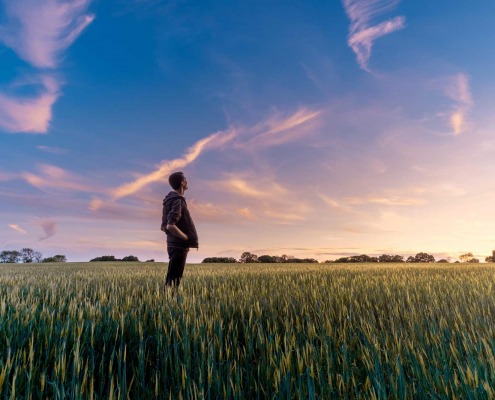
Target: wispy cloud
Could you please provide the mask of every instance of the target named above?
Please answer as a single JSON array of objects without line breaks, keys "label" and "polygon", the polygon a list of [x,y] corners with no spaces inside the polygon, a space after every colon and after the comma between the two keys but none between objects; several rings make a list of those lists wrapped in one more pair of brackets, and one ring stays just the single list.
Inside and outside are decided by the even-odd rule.
[{"label": "wispy cloud", "polygon": [[379,16],[394,9],[400,0],[343,0],[343,4],[346,12],[351,22],[349,30],[348,43],[355,53],[360,68],[370,72],[368,65],[374,41],[381,37],[405,27],[405,17],[398,16],[386,21],[380,23],[376,25],[372,25],[373,21]]},{"label": "wispy cloud", "polygon": [[133,181],[118,187],[112,191],[114,200],[134,194],[146,186],[150,184],[167,178],[169,174],[176,170],[183,168],[195,161],[205,149],[219,148],[232,139],[236,134],[235,130],[228,130],[226,131],[220,131],[198,141],[186,151],[186,153],[180,158],[168,161],[165,161],[158,165],[156,169],[150,173],[141,176]]},{"label": "wispy cloud", "polygon": [[22,234],[26,234],[27,233],[26,230],[25,230],[18,225],[16,224],[9,224],[8,227],[17,232]]},{"label": "wispy cloud", "polygon": [[59,96],[59,83],[52,77],[45,75],[33,80],[20,84],[21,88],[29,86],[34,86],[38,88],[38,94],[31,97],[25,97],[7,94],[0,92],[0,127],[6,131],[13,133],[17,132],[22,133],[47,133],[52,115],[52,107]]},{"label": "wispy cloud", "polygon": [[44,152],[54,154],[65,154],[66,152],[66,150],[58,147],[48,146],[44,146],[40,145],[35,147],[37,148],[37,149]]},{"label": "wispy cloud", "polygon": [[217,183],[218,185],[223,187],[228,191],[241,196],[245,196],[253,198],[267,198],[288,195],[288,190],[276,182],[267,178],[260,179],[255,182],[250,182],[247,180],[231,174],[231,176],[225,180]]},{"label": "wispy cloud", "polygon": [[19,57],[38,68],[54,68],[58,65],[61,55],[77,38],[81,33],[94,19],[94,15],[86,14],[87,7],[92,0],[74,0],[70,1],[50,0],[41,1],[37,0],[3,0],[6,17],[6,23],[0,27],[0,41],[15,51]]},{"label": "wispy cloud", "polygon": [[20,177],[33,186],[42,190],[50,188],[55,189],[62,189],[83,192],[98,192],[103,190],[103,189],[89,183],[82,178],[68,171],[53,165],[43,164],[39,166],[40,172],[36,174],[29,172],[24,172],[19,174]]},{"label": "wispy cloud", "polygon": [[[302,108],[287,116],[276,114],[271,116],[257,125],[250,127],[230,127],[225,130],[214,133],[194,143],[185,153],[182,157],[176,159],[164,161],[158,165],[154,171],[141,176],[130,182],[122,185],[112,190],[112,196],[114,200],[134,194],[152,183],[162,181],[167,178],[170,173],[190,165],[205,151],[217,150],[226,147],[238,149],[255,146],[269,146],[284,143],[289,140],[294,140],[294,135],[300,136],[300,132],[294,130],[315,119],[321,112]],[[242,186],[242,182],[237,184]]]},{"label": "wispy cloud", "polygon": [[54,221],[50,220],[40,221],[39,226],[43,229],[44,233],[44,237],[43,235],[38,241],[42,241],[54,236],[57,232],[57,230],[58,224]]},{"label": "wispy cloud", "polygon": [[339,201],[332,197],[318,193],[317,192],[318,197],[329,207],[336,210],[341,211],[348,213],[351,213],[355,212],[352,208],[347,205],[346,205],[344,201]]},{"label": "wispy cloud", "polygon": [[[77,38],[81,33],[94,19],[93,15],[86,14],[86,10],[91,0],[1,0],[5,13],[5,21],[0,27],[0,42],[11,49],[22,59],[34,67],[42,70],[54,69],[59,66],[63,53]],[[38,76],[30,76],[22,82],[12,84],[13,89],[35,89],[35,94],[29,96],[12,93],[0,92],[0,129],[10,133],[47,133],[52,116],[52,107],[60,95],[61,82],[45,71]]]},{"label": "wispy cloud", "polygon": [[357,197],[351,197],[347,199],[348,203],[353,205],[366,204],[368,203],[375,204],[391,206],[415,206],[422,205],[426,202],[422,199],[412,197],[392,196],[383,197],[373,196],[359,198]]},{"label": "wispy cloud", "polygon": [[446,94],[456,103],[449,117],[450,123],[455,135],[458,135],[464,132],[466,128],[466,117],[473,104],[470,90],[469,77],[465,74],[461,73],[449,79],[449,82],[446,88]]},{"label": "wispy cloud", "polygon": [[10,173],[6,173],[0,172],[0,182],[3,181],[9,181],[13,180],[17,178],[17,174]]},{"label": "wispy cloud", "polygon": [[314,110],[304,107],[297,109],[294,113],[287,115],[279,112],[275,112],[266,119],[252,127],[246,128],[242,131],[242,135],[236,143],[238,148],[261,147],[266,147],[280,145],[298,139],[310,131],[311,126],[310,122],[317,121],[319,116],[324,113],[320,110]]}]

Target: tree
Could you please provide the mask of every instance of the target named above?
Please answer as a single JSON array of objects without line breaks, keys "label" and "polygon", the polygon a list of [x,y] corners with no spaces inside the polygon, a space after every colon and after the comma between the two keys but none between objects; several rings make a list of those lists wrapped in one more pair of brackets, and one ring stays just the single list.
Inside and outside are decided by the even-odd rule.
[{"label": "tree", "polygon": [[397,255],[390,255],[384,254],[378,257],[378,259],[379,262],[388,262],[393,263],[404,262],[404,260],[403,256]]},{"label": "tree", "polygon": [[35,261],[35,252],[33,249],[29,248],[23,248],[20,252],[20,257],[24,263],[31,263]]},{"label": "tree", "polygon": [[235,258],[231,257],[209,257],[204,259],[203,259],[202,263],[237,263],[237,261]]},{"label": "tree", "polygon": [[128,261],[135,262],[139,262],[139,261],[138,257],[132,255],[128,255],[130,256],[123,257],[121,261]]},{"label": "tree", "polygon": [[358,255],[340,258],[332,262],[339,263],[364,263],[379,262],[379,258],[375,257],[372,257],[365,254],[361,254],[363,255]]},{"label": "tree", "polygon": [[462,263],[479,263],[479,259],[476,259],[473,255],[472,253],[468,253],[461,255],[459,258]]},{"label": "tree", "polygon": [[111,255],[104,255],[106,256],[97,257],[93,259],[90,260],[90,262],[104,262],[121,261],[117,259],[116,260],[115,256]]},{"label": "tree", "polygon": [[276,257],[275,257],[268,255],[263,255],[258,257],[257,261],[261,263],[273,263],[277,262]]},{"label": "tree", "polygon": [[448,263],[450,262],[446,259],[441,259],[436,262],[438,263]]},{"label": "tree", "polygon": [[415,257],[411,256],[407,258],[406,262],[423,263],[431,263],[435,262],[435,258],[432,255],[422,252],[418,253],[414,256]]},{"label": "tree", "polygon": [[5,250],[0,253],[0,263],[17,263],[21,260],[20,253],[19,251],[15,250]]},{"label": "tree", "polygon": [[42,262],[43,256],[42,258],[42,253],[38,251],[35,251],[33,255],[35,262],[40,263]]},{"label": "tree", "polygon": [[249,252],[245,252],[241,254],[240,262],[245,263],[254,263],[258,262],[258,256]]},{"label": "tree", "polygon": [[55,256],[45,258],[41,261],[44,263],[59,262],[66,262],[67,260],[66,256],[64,255],[53,255]]}]

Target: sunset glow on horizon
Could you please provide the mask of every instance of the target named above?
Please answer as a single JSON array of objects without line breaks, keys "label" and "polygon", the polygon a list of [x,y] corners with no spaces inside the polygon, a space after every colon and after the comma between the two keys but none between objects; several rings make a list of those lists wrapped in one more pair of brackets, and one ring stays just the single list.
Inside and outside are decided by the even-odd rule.
[{"label": "sunset glow on horizon", "polygon": [[65,254],[69,261],[87,261],[100,255],[137,256],[142,260],[167,261],[165,235],[160,230],[163,197],[169,192],[168,174],[180,170],[186,174],[190,188],[185,194],[199,234],[200,251],[192,250],[187,262],[198,262],[207,257],[238,257],[244,252],[329,260],[350,255],[413,254],[425,252],[454,261],[469,251],[482,261],[495,249],[494,219],[495,133],[493,53],[491,41],[495,31],[491,18],[495,3],[376,0],[241,2],[130,0],[99,2],[91,0],[0,0],[0,55],[3,61],[0,76],[0,251],[30,247],[46,255]]}]

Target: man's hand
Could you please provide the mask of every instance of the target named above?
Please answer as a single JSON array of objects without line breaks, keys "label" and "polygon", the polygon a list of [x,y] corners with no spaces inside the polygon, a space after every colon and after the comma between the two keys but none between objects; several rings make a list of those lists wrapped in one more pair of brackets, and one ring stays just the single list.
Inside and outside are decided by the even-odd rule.
[{"label": "man's hand", "polygon": [[166,229],[170,232],[175,236],[181,239],[186,241],[188,240],[188,236],[181,231],[176,225],[167,224]]}]

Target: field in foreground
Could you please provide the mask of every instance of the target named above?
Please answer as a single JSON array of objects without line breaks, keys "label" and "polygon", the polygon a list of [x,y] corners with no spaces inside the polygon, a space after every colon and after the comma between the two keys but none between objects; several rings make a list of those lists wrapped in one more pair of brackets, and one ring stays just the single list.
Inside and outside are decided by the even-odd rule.
[{"label": "field in foreground", "polygon": [[166,263],[68,263],[47,265],[0,265],[0,398],[148,399],[159,398],[237,399],[276,398],[288,399],[451,398],[494,398],[495,362],[495,267],[488,264],[464,265],[359,264],[350,266],[278,264],[188,265],[178,297],[163,292]]}]

